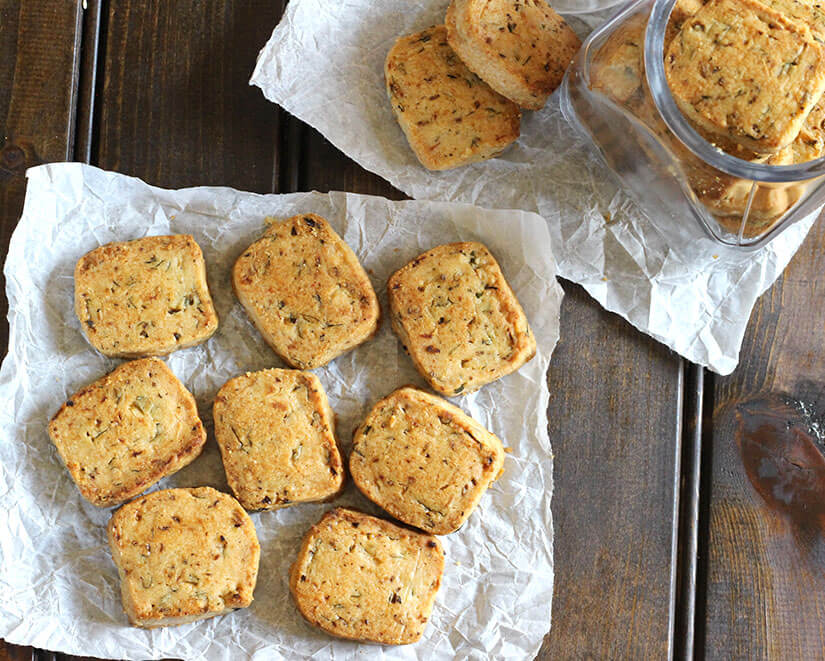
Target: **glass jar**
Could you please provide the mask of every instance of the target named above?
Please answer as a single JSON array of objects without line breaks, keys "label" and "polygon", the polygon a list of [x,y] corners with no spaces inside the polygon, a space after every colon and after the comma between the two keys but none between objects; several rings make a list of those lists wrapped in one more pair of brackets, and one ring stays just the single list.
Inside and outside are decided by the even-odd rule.
[{"label": "glass jar", "polygon": [[567,119],[588,133],[611,169],[616,173],[626,189],[651,219],[666,217],[677,223],[693,218],[715,240],[728,246],[756,249],[796,222],[809,216],[825,203],[825,137],[825,107],[825,98],[809,115],[809,122],[819,121],[812,134],[803,134],[790,146],[773,155],[756,155],[733,143],[723,144],[694,127],[678,109],[667,83],[664,62],[665,49],[687,19],[703,5],[701,0],[634,0],[589,36],[567,73],[562,88],[562,108]]}]

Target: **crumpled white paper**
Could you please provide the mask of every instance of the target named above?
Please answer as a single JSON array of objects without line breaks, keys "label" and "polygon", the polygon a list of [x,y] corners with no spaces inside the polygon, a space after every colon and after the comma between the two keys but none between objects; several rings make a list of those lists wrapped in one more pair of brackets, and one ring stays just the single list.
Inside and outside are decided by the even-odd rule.
[{"label": "crumpled white paper", "polygon": [[[491,208],[517,208],[538,212],[548,222],[561,276],[581,284],[599,303],[690,360],[725,375],[735,369],[744,332],[755,301],[778,277],[806,235],[815,217],[800,222],[759,251],[750,253],[722,247],[710,240],[692,219],[647,218],[622,190],[592,145],[563,118],[557,92],[542,111],[524,113],[520,140],[497,159],[442,173],[427,172],[416,160],[392,114],[383,79],[383,60],[397,37],[442,22],[448,0],[290,0],[285,15],[260,54],[250,82],[260,87],[266,97],[313,127],[363,167],[380,175],[413,198],[461,201]],[[582,36],[606,18],[606,12],[572,17],[572,24]]]},{"label": "crumpled white paper", "polygon": [[[96,657],[224,659],[317,658],[351,659],[364,656],[393,659],[533,658],[549,628],[553,587],[552,456],[547,430],[546,368],[558,338],[561,289],[556,281],[549,231],[540,216],[522,211],[489,211],[463,204],[388,201],[382,198],[340,193],[322,194],[260,195],[223,188],[157,189],[133,178],[78,164],[53,164],[30,169],[25,209],[11,242],[5,270],[9,303],[10,347],[0,373],[0,635],[13,643]],[[204,251],[211,291],[221,323],[215,336],[205,344],[171,354],[167,364],[194,394],[210,436],[203,454],[188,467],[160,483],[160,487],[210,485],[228,491],[212,431],[211,405],[219,386],[235,375],[281,364],[251,324],[231,291],[230,268],[241,252],[264,231],[266,216],[285,217],[313,211],[328,219],[366,267],[384,308],[384,322],[376,338],[317,371],[330,397],[346,455],[354,428],[376,400],[405,383],[424,384],[386,322],[385,282],[391,273],[428,247],[455,240],[480,240],[491,248],[524,307],[538,342],[538,355],[521,370],[455,402],[500,437],[509,449],[504,473],[483,498],[479,508],[459,532],[443,538],[447,559],[444,581],[425,637],[416,645],[393,648],[344,642],[316,631],[303,621],[289,598],[287,576],[303,535],[331,504],[306,504],[252,515],[262,546],[259,579],[251,608],[199,623],[149,631],[129,627],[120,603],[117,574],[107,549],[105,528],[112,511],[95,508],[82,499],[47,436],[47,421],[72,392],[103,375],[121,362],[103,358],[86,343],[73,310],[73,267],[78,258],[100,244],[158,234],[191,233]],[[379,512],[350,485],[336,503]]]}]

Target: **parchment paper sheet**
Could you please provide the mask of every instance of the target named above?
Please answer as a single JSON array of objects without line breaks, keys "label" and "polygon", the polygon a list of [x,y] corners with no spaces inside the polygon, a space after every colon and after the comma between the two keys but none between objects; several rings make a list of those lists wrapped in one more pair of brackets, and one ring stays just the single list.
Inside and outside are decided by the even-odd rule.
[{"label": "parchment paper sheet", "polygon": [[[517,208],[538,212],[549,224],[561,276],[581,284],[599,303],[690,360],[725,375],[736,367],[742,339],[755,300],[781,273],[809,230],[813,217],[799,223],[757,253],[736,252],[713,243],[691,219],[647,218],[620,188],[592,145],[562,117],[557,92],[542,111],[524,113],[520,140],[497,159],[442,173],[428,172],[417,162],[392,114],[383,79],[384,58],[397,37],[443,21],[447,0],[291,0],[279,25],[260,54],[251,80],[268,98],[313,127],[354,160],[414,198],[460,201],[491,208]],[[570,20],[582,37],[610,14],[603,11],[597,14],[578,14]]]},{"label": "parchment paper sheet", "polygon": [[[370,658],[442,659],[533,658],[549,626],[553,586],[552,455],[547,432],[547,364],[558,337],[561,290],[557,282],[547,226],[538,215],[519,211],[486,211],[468,205],[424,202],[391,202],[381,198],[339,193],[324,194],[258,195],[224,188],[156,189],[136,179],[77,164],[53,164],[30,169],[24,214],[13,236],[5,268],[10,309],[10,350],[0,372],[0,636],[9,642],[98,657],[231,659]],[[210,287],[220,319],[219,331],[206,344],[171,354],[167,363],[196,397],[210,436],[203,455],[187,468],[161,482],[161,487],[211,485],[228,491],[212,431],[211,406],[215,393],[226,380],[243,372],[280,365],[246,317],[230,288],[230,268],[241,252],[263,232],[265,216],[283,217],[311,211],[326,217],[367,267],[384,308],[385,320],[375,339],[317,371],[337,412],[341,439],[347,454],[352,430],[376,400],[407,382],[424,385],[386,322],[385,282],[391,273],[428,247],[455,240],[482,240],[492,249],[525,309],[540,347],[536,358],[517,373],[454,401],[499,436],[512,451],[505,461],[505,472],[484,497],[479,508],[460,531],[443,539],[447,558],[445,575],[426,637],[416,645],[396,648],[342,642],[311,629],[299,616],[288,595],[287,573],[302,536],[331,504],[308,504],[252,515],[263,549],[254,604],[249,609],[192,625],[147,631],[128,627],[120,602],[117,575],[108,551],[104,529],[112,511],[94,508],[82,499],[47,436],[47,421],[70,394],[119,364],[95,353],[85,341],[73,311],[73,267],[79,256],[104,243],[166,233],[192,233],[205,253]],[[378,513],[351,485],[338,501]]]}]

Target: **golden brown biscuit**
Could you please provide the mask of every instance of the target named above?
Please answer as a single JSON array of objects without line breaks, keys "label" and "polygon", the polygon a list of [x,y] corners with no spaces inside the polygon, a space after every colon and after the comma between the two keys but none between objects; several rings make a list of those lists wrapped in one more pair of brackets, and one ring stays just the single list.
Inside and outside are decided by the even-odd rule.
[{"label": "golden brown biscuit", "polygon": [[593,57],[590,69],[590,81],[591,87],[603,93],[616,102],[624,105],[632,99],[638,101],[642,91],[644,36],[648,16],[638,14],[633,16],[611,33]]},{"label": "golden brown biscuit", "polygon": [[522,309],[493,255],[481,243],[467,242],[439,246],[419,256],[390,277],[388,287],[392,326],[419,371],[436,391],[449,396],[471,392],[518,369],[535,355],[536,343]]},{"label": "golden brown biscuit", "polygon": [[713,134],[720,135],[758,153],[774,153],[793,142],[799,133],[807,116],[825,89],[825,49],[813,39],[809,29],[754,0],[712,0],[686,22],[668,50],[665,59],[666,74],[675,100],[684,114],[701,128]]},{"label": "golden brown biscuit", "polygon": [[465,66],[447,43],[446,27],[438,26],[399,39],[389,52],[385,64],[385,77],[389,98],[396,117],[413,151],[421,163],[430,170],[444,170],[495,157],[520,136],[520,111],[516,105],[493,90]]},{"label": "golden brown biscuit", "polygon": [[334,415],[319,379],[314,374],[295,370],[270,369],[236,377],[227,382],[217,394],[214,405],[215,431],[229,485],[241,504],[248,510],[274,509],[297,503],[330,499],[342,490],[344,478],[343,466],[334,434]]},{"label": "golden brown biscuit", "polygon": [[665,37],[664,49],[665,53],[673,39],[680,31],[685,22],[697,13],[703,7],[707,0],[677,0],[673,8],[669,19]]},{"label": "golden brown biscuit", "polygon": [[581,41],[564,20],[543,0],[452,0],[445,20],[449,45],[470,69],[495,90],[524,108],[537,110],[544,106],[549,96],[560,84],[567,67],[581,46]]},{"label": "golden brown biscuit", "polygon": [[198,414],[194,398],[161,359],[147,358],[124,363],[107,375],[71,396],[49,423],[49,435],[84,498],[96,506],[116,505],[137,495],[164,477],[177,471],[199,456],[206,438],[206,434]]},{"label": "golden brown biscuit", "polygon": [[801,163],[820,158],[825,154],[825,98],[821,97],[809,114],[798,136],[791,145],[793,152],[792,163]]},{"label": "golden brown biscuit", "polygon": [[[642,101],[643,90],[645,86],[644,55],[645,34],[648,18],[647,13],[639,13],[631,16],[610,33],[592,59],[590,69],[591,87],[604,93],[619,104],[631,106],[635,109]],[[668,23],[664,46],[665,53],[673,39],[679,32],[684,22],[696,13],[704,5],[704,0],[678,0],[674,6]],[[644,103],[651,104],[652,100],[644,98]]]},{"label": "golden brown biscuit", "polygon": [[[754,218],[766,218],[778,216],[788,208],[788,196],[785,190],[787,184],[757,184],[757,189],[750,201],[753,181],[741,179],[722,173],[704,165],[688,171],[689,180],[700,201],[714,213],[725,216],[743,216],[750,200],[749,217]],[[776,165],[787,165],[792,163],[793,151],[790,146],[769,157],[743,153],[734,153],[737,157],[754,162]]]},{"label": "golden brown biscuit", "polygon": [[765,5],[783,14],[788,17],[806,25],[810,28],[812,34],[817,41],[821,42],[825,41],[825,8],[819,0],[759,0]]},{"label": "golden brown biscuit", "polygon": [[379,401],[354,433],[350,470],[354,482],[362,493],[397,519],[433,534],[447,534],[459,529],[470,515],[491,483],[501,474],[504,460],[504,451],[501,441],[460,409],[440,398],[411,387],[403,387]]},{"label": "golden brown biscuit", "polygon": [[395,645],[413,643],[420,639],[426,627],[441,581],[444,565],[444,553],[438,541],[431,536],[412,531],[354,510],[338,508],[326,513],[308,532],[290,572],[290,589],[299,611],[308,622],[335,636],[349,639]]},{"label": "golden brown biscuit", "polygon": [[147,628],[184,624],[250,606],[257,577],[260,549],[253,523],[241,506],[230,496],[207,487],[154,491],[123,506],[112,517],[108,525],[108,538],[113,560],[120,575],[122,603],[132,625]]},{"label": "golden brown biscuit", "polygon": [[260,239],[251,245],[237,260],[233,269],[233,286],[238,298],[263,337],[273,350],[291,367],[309,369],[321,366],[372,337],[378,328],[380,317],[380,308],[369,278],[352,251],[323,218],[314,214],[302,214],[271,225]]},{"label": "golden brown biscuit", "polygon": [[85,335],[94,348],[107,356],[130,358],[164,355],[176,350],[202,343],[214,334],[219,323],[207,285],[204,257],[200,248],[190,235],[148,237],[127,242],[106,244],[84,255],[77,263],[75,270],[75,309]]}]

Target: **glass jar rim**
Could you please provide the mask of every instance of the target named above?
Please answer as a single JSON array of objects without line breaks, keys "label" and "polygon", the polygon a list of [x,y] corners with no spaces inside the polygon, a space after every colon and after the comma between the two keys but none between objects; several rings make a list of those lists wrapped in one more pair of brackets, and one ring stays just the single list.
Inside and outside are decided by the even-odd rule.
[{"label": "glass jar rim", "polygon": [[645,73],[650,93],[661,116],[668,127],[685,146],[698,157],[713,167],[734,177],[764,182],[779,183],[808,180],[825,174],[825,156],[802,163],[781,166],[747,161],[723,152],[703,138],[691,125],[676,105],[667,82],[664,66],[664,40],[671,11],[678,0],[655,0],[647,25],[644,46]]}]

